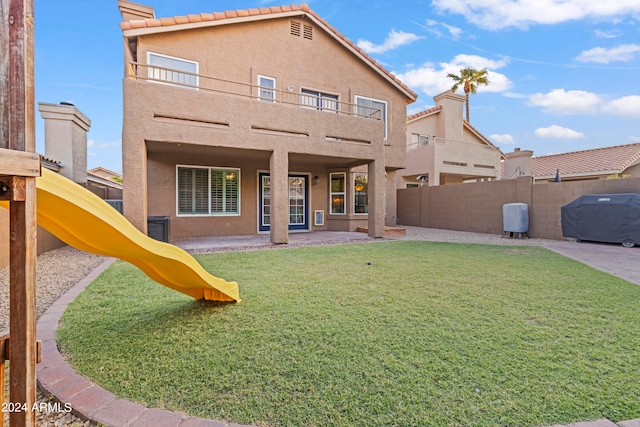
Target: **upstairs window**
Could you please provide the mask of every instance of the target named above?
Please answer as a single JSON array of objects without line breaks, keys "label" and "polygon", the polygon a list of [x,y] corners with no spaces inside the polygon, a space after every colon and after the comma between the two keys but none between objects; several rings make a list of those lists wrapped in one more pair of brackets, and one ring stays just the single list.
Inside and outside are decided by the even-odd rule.
[{"label": "upstairs window", "polygon": [[276,79],[271,77],[266,76],[258,75],[258,81],[259,101],[274,103],[276,98],[275,93],[276,83]]},{"label": "upstairs window", "polygon": [[303,89],[301,91],[301,105],[305,107],[314,108],[318,110],[333,112],[338,112],[338,95],[327,94],[321,92]]},{"label": "upstairs window", "polygon": [[416,148],[421,147],[427,145],[431,142],[431,136],[427,135],[412,133],[411,136],[411,148]]},{"label": "upstairs window", "polygon": [[147,53],[148,74],[148,78],[156,82],[165,82],[168,84],[174,84],[184,86],[189,86],[197,88],[199,82],[198,75],[199,66],[198,62],[191,61],[150,52]]},{"label": "upstairs window", "polygon": [[355,97],[356,113],[359,117],[371,117],[376,118],[382,121],[384,125],[384,139],[387,140],[387,103],[388,102],[365,97],[357,96]]}]

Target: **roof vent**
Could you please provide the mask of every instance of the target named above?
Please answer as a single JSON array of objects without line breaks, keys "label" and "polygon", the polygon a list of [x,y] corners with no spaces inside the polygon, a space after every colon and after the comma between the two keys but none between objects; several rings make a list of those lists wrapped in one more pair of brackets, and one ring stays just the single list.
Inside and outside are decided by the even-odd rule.
[{"label": "roof vent", "polygon": [[304,38],[309,40],[313,40],[313,27],[309,25],[304,25],[304,29],[303,36]]},{"label": "roof vent", "polygon": [[298,21],[296,21],[292,20],[291,23],[290,29],[291,35],[300,37],[299,36],[301,35],[301,23]]},{"label": "roof vent", "polygon": [[290,34],[297,37],[302,37],[309,40],[313,40],[313,26],[309,25],[303,24],[299,21],[293,20],[290,23]]}]

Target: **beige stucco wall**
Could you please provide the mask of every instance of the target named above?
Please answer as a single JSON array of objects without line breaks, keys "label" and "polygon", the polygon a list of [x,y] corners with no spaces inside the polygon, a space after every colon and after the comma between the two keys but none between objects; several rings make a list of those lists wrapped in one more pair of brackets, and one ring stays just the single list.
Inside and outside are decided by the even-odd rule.
[{"label": "beige stucco wall", "polygon": [[[274,19],[265,21],[144,36],[138,36],[138,62],[146,61],[147,51],[199,62],[199,74],[239,82],[245,85],[221,84],[200,77],[200,86],[246,93],[246,97],[205,90],[196,90],[125,78],[123,82],[124,104],[123,149],[124,207],[126,216],[141,230],[145,230],[147,216],[171,216],[171,239],[197,235],[228,234],[249,234],[257,232],[258,214],[257,173],[270,172],[272,155],[277,152],[289,173],[301,173],[309,177],[309,218],[312,229],[353,229],[369,220],[367,216],[329,215],[329,173],[339,171],[348,172],[357,165],[374,172],[382,183],[378,210],[383,222],[395,223],[395,197],[386,197],[385,193],[395,185],[384,174],[406,165],[405,138],[406,95],[315,25],[313,40],[292,36],[290,32],[290,19]],[[241,216],[187,218],[175,216],[176,193],[175,188],[176,164],[241,168]],[[291,105],[281,102],[267,103],[251,98],[258,75],[276,78],[277,101],[297,101],[301,88],[337,95],[344,112],[352,112],[353,108],[342,104],[354,103],[356,95],[386,101],[388,110],[388,137],[385,141],[382,122]],[[312,215],[315,210],[325,211],[325,225],[314,228]],[[277,209],[288,209],[284,204],[278,204]],[[318,176],[319,184],[314,184],[313,176]],[[376,178],[371,176],[372,187]]]},{"label": "beige stucco wall", "polygon": [[533,184],[530,176],[515,179],[463,184],[465,185],[412,188],[398,190],[398,213],[401,224],[405,225],[496,234],[502,234],[503,221],[502,208],[505,203],[524,203],[528,204],[530,237],[563,240],[560,219],[560,208],[584,194],[635,193],[640,192],[640,178],[580,181],[553,183]]},{"label": "beige stucco wall", "polygon": [[[464,124],[462,112],[465,97],[447,91],[435,97],[436,105],[441,106],[439,110],[411,120],[407,123],[406,144],[409,149],[406,168],[397,172],[396,188],[404,188],[408,185],[418,185],[417,177],[424,175],[429,176],[428,185],[432,186],[462,183],[471,179],[499,179],[501,154],[497,148],[488,145]],[[431,137],[428,144],[420,147],[411,147],[413,133]]]}]

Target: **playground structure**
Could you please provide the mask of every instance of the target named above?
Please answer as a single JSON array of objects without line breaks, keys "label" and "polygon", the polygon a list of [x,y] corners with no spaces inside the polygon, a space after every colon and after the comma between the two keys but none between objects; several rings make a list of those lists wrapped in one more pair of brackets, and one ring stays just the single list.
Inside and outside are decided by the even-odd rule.
[{"label": "playground structure", "polygon": [[[211,275],[189,254],[176,246],[150,238],[136,228],[116,210],[89,190],[60,175],[46,169],[42,169],[42,175],[36,179],[37,220],[38,224],[68,244],[84,251],[106,256],[119,258],[137,266],[151,278],[159,283],[196,299],[230,302],[239,302],[238,284]],[[7,208],[7,201],[0,204]]]},{"label": "playground structure", "polygon": [[[22,409],[9,412],[10,426],[35,426],[37,402],[36,364],[39,358],[39,347],[36,340],[36,296],[37,222],[67,243],[84,250],[124,259],[136,265],[153,279],[171,288],[196,298],[224,301],[239,301],[237,284],[210,276],[189,254],[176,247],[150,239],[126,221],[117,211],[87,190],[47,170],[42,170],[41,158],[35,151],[34,40],[34,13],[33,0],[2,0],[0,4],[0,118],[0,203],[9,210],[10,332],[0,338],[0,402],[4,402],[5,359],[11,362],[9,392],[12,403]],[[0,417],[0,426],[4,425],[4,417]]]}]

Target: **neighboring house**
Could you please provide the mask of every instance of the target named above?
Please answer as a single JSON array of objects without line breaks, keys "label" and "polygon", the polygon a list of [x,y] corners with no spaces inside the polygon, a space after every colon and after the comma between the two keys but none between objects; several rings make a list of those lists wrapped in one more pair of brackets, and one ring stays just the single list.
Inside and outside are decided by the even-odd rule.
[{"label": "neighboring house", "polygon": [[112,202],[115,200],[121,201],[123,185],[122,175],[102,167],[97,167],[87,171],[87,188],[104,199],[108,201],[122,213],[121,202]]},{"label": "neighboring house", "polygon": [[571,181],[605,179],[629,177],[640,177],[640,143],[628,144],[557,154],[533,157],[533,151],[516,149],[513,153],[508,153],[504,165],[503,179],[509,179],[529,175],[533,177],[534,182],[554,182],[557,175],[561,181]]},{"label": "neighboring house", "polygon": [[[106,175],[118,177],[116,173],[100,167],[87,171],[87,135],[91,122],[82,112],[69,102],[62,102],[58,104],[46,103],[38,103],[38,109],[44,122],[44,146],[45,152],[41,160],[42,167],[60,174],[93,192],[103,199],[121,199],[122,193],[122,184],[105,178]],[[41,254],[65,245],[66,244],[43,228],[38,227],[37,236],[37,253]],[[5,232],[4,238],[0,238],[0,268],[5,267],[9,262],[9,239]],[[8,210],[0,208],[0,224],[9,230],[9,219]],[[121,204],[121,200],[109,201],[116,208]]]},{"label": "neighboring house", "polygon": [[88,171],[89,175],[106,180],[113,182],[122,184],[122,175],[116,172],[110,170],[103,167],[99,166]]},{"label": "neighboring house", "polygon": [[170,240],[200,236],[269,233],[273,243],[287,243],[289,231],[354,230],[365,225],[370,236],[382,237],[385,224],[395,224],[396,206],[395,171],[405,167],[406,106],[418,96],[305,5],[279,6],[155,19],[153,7],[120,0],[125,56],[123,139],[124,214],[135,226],[146,232],[150,218],[166,217],[170,223]]},{"label": "neighboring house", "polygon": [[434,186],[500,179],[500,165],[504,156],[501,151],[467,121],[463,119],[463,108],[465,97],[448,91],[434,97],[435,107],[407,117],[406,147],[407,151],[407,167],[397,173],[397,188],[405,188],[423,185]]}]

